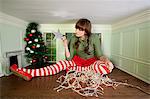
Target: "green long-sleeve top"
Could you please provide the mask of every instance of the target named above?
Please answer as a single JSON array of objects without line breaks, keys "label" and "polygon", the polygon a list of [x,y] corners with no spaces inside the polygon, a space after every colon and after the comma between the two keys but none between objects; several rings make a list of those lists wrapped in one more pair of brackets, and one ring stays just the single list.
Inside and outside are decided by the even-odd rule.
[{"label": "green long-sleeve top", "polygon": [[93,57],[97,57],[97,58],[101,56],[102,56],[102,54],[100,42],[99,37],[93,34],[89,37],[89,51],[88,49],[89,54],[85,53],[84,50],[87,45],[87,39],[83,40],[82,41],[79,37],[79,42],[80,41],[78,49],[75,48],[75,43],[78,39],[75,35],[73,35],[69,43],[69,45],[70,57],[66,59],[68,60],[70,60],[76,55],[77,55],[82,58],[85,59],[92,58]]}]

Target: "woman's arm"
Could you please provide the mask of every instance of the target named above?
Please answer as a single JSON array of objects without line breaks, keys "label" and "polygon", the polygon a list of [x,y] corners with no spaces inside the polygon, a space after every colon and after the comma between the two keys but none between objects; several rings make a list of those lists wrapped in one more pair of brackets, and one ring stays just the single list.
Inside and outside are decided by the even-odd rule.
[{"label": "woman's arm", "polygon": [[67,41],[66,36],[63,36],[62,38],[65,49],[65,54],[68,59],[70,57],[70,53],[68,47],[68,39]]}]

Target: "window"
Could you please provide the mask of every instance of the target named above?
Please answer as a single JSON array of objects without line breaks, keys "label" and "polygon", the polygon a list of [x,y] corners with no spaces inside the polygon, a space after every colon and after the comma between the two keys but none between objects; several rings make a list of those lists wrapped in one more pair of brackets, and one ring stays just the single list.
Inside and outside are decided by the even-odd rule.
[{"label": "window", "polygon": [[55,35],[52,33],[44,33],[45,38],[45,42],[47,49],[48,47],[47,51],[48,49],[48,55],[47,53],[49,60],[50,63],[55,63],[56,61],[56,42]]}]

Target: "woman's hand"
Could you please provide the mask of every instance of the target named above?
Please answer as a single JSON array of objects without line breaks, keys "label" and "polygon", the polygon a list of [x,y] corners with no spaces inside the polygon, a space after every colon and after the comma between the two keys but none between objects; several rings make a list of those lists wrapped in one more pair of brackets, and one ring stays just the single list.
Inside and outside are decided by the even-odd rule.
[{"label": "woman's hand", "polygon": [[110,63],[108,62],[110,62],[108,58],[104,56],[101,56],[99,59],[99,63],[102,64],[106,64],[106,65]]},{"label": "woman's hand", "polygon": [[103,56],[102,56],[98,59],[101,61],[105,62],[109,62],[109,59],[107,57]]},{"label": "woman's hand", "polygon": [[102,63],[106,64],[107,67],[111,72],[112,70],[114,67],[114,66],[108,58],[104,56],[102,56],[99,58],[99,62]]},{"label": "woman's hand", "polygon": [[68,47],[68,39],[67,41],[66,36],[64,36],[61,38],[63,42],[65,48]]}]

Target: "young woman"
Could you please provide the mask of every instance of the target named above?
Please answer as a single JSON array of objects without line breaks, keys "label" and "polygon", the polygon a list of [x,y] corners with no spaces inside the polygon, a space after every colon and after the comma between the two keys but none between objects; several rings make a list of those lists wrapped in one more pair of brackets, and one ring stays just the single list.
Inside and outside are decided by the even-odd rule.
[{"label": "young woman", "polygon": [[103,74],[107,74],[111,72],[114,67],[113,65],[106,57],[102,56],[101,48],[99,39],[96,35],[92,34],[91,33],[91,22],[87,19],[79,19],[76,24],[75,27],[76,29],[75,34],[70,41],[68,47],[68,42],[65,36],[62,38],[64,45],[65,49],[65,53],[67,60],[62,60],[58,62],[55,64],[45,67],[37,69],[32,69],[18,68],[17,65],[14,65],[10,67],[11,71],[15,74],[21,77],[26,80],[30,80],[34,77],[41,76],[55,75],[54,74],[58,73],[63,70],[67,70],[70,69],[79,71],[92,69],[93,70],[97,73]]}]

